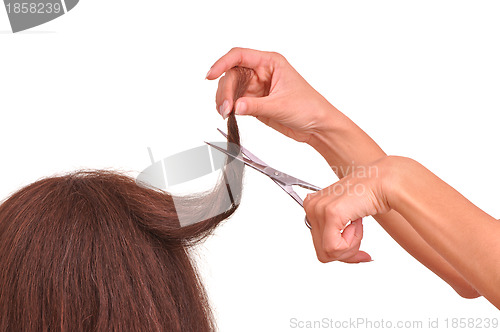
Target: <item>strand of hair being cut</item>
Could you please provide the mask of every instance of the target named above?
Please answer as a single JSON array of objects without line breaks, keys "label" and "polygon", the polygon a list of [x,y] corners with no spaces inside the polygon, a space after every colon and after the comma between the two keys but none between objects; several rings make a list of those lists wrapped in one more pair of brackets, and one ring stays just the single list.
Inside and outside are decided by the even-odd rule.
[{"label": "strand of hair being cut", "polygon": [[[244,166],[242,162],[236,161],[229,156],[223,169],[221,178],[212,191],[201,195],[178,197],[171,197],[175,202],[176,211],[174,212],[179,218],[179,209],[188,210],[191,219],[198,221],[194,223],[175,230],[170,229],[166,233],[164,229],[159,233],[170,238],[177,238],[186,245],[196,244],[209,236],[219,223],[227,219],[235,212],[239,205],[242,193],[242,182]],[[227,131],[228,151],[234,154],[240,154],[240,137],[239,130],[233,107],[227,121]],[[250,69],[242,67],[235,67],[234,70],[237,70],[237,82],[233,100],[233,104],[245,93],[254,72]],[[159,225],[156,226],[161,229],[164,228]],[[220,212],[222,208],[224,211]]]}]

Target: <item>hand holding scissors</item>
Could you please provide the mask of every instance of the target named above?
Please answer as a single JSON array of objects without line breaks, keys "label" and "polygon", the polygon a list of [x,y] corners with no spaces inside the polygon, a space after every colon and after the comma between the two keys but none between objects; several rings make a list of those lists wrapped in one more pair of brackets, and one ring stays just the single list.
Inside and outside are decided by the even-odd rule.
[{"label": "hand holding scissors", "polygon": [[[362,231],[362,223],[361,218],[346,221],[340,225],[333,223],[325,228],[325,224],[316,224],[314,230],[305,216],[305,224],[311,231],[318,258],[321,262],[328,262],[334,260],[339,260],[353,263],[370,261],[372,257],[363,251],[359,251],[359,247]],[[242,162],[246,165],[257,170],[270,178],[304,208],[304,202],[300,196],[294,191],[293,186],[296,185],[309,190],[318,191],[323,190],[316,186],[273,168],[252,153],[244,147],[240,145],[240,154],[234,154],[218,146],[205,142],[205,143],[223,153]],[[308,200],[309,210],[308,214],[315,211],[311,209],[311,201],[316,200],[316,202],[318,197]],[[222,130],[218,129],[223,136],[228,137]],[[326,193],[322,198],[330,199]],[[329,188],[325,188],[326,192],[329,193]]]}]

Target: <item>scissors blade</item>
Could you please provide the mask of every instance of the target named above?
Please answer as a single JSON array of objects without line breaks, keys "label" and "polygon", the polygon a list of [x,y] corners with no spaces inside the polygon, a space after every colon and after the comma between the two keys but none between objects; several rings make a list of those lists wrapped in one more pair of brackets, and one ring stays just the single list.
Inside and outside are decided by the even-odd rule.
[{"label": "scissors blade", "polygon": [[297,185],[305,189],[308,189],[314,191],[318,191],[322,189],[322,188],[319,187],[304,181],[299,179],[295,179],[297,180],[296,186]]},{"label": "scissors blade", "polygon": [[[260,164],[264,166],[268,165],[267,164],[252,153],[249,150],[242,146],[240,146],[240,149],[242,153],[246,155],[249,159]],[[227,134],[223,131],[221,129],[217,128],[217,129],[227,140]]]},{"label": "scissors blade", "polygon": [[[249,150],[244,147],[240,145],[240,150],[243,154],[247,156],[249,161],[252,161],[258,167],[260,171],[268,176],[276,182],[285,185],[304,185],[304,188],[314,190],[319,190],[319,188],[315,186],[304,181],[298,179],[281,171],[277,170],[273,168],[253,154]],[[223,131],[217,127],[217,130],[227,139],[227,134]]]},{"label": "scissors blade", "polygon": [[[222,152],[243,162],[247,165],[255,169],[268,176],[302,207],[303,207],[303,200],[293,189],[293,185],[297,185],[303,188],[315,191],[321,190],[321,188],[287,174],[276,170],[272,168],[244,147],[240,145],[240,150],[248,159],[243,157],[239,158],[225,150],[206,142],[205,143]],[[227,134],[219,128],[216,129],[227,139]],[[307,227],[311,230],[311,226],[305,216],[304,220]]]},{"label": "scissors blade", "polygon": [[205,141],[206,144],[215,149],[233,158],[242,162],[250,167],[255,169],[260,172],[272,178],[274,178],[269,174],[273,174],[269,171],[269,167],[262,165],[251,160],[243,156],[239,155],[237,155],[218,146]]},{"label": "scissors blade", "polygon": [[[244,147],[240,145],[240,151],[248,157],[249,161],[252,161],[258,164],[260,164],[260,168],[258,170],[272,178],[274,180],[286,185],[297,185],[303,188],[315,191],[321,190],[321,188],[283,172],[277,170],[271,167],[248,150]],[[227,134],[223,131],[217,127],[217,129],[227,140]]]},{"label": "scissors blade", "polygon": [[290,185],[283,185],[277,181],[275,180],[276,183],[288,194],[302,207],[303,207],[303,199],[294,191],[292,186]]}]

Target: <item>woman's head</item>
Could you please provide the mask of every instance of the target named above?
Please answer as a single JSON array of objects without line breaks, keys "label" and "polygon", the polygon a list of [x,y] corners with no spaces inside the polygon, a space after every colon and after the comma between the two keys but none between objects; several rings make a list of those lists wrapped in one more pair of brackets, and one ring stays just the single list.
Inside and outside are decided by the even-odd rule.
[{"label": "woman's head", "polygon": [[[139,184],[132,178],[115,172],[98,170],[78,171],[69,174],[42,179],[16,192],[0,205],[0,331],[28,331],[35,330],[78,331],[87,330],[106,331],[113,330],[136,331],[213,331],[215,326],[204,289],[188,254],[188,247],[207,237],[220,222],[232,215],[240,202],[243,165],[228,159],[223,170],[221,179],[212,191],[196,196],[174,197],[164,192]],[[228,120],[228,147],[232,153],[239,153],[239,132],[233,111]],[[181,227],[175,206],[189,207],[189,211],[199,222]],[[234,101],[242,95],[251,77],[251,70],[241,68]]]},{"label": "woman's head", "polygon": [[80,330],[205,331],[213,329],[213,323],[204,290],[187,253],[184,239],[197,234],[188,234],[179,227],[171,197],[165,193],[137,185],[132,178],[109,171],[79,171],[67,175],[43,179],[18,191],[0,206],[0,331],[27,330]]}]

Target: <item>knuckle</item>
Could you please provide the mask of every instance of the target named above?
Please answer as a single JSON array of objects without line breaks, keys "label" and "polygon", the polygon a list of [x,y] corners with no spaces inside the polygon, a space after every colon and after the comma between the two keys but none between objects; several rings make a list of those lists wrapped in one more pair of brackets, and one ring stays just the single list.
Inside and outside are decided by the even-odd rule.
[{"label": "knuckle", "polygon": [[224,83],[225,77],[223,77],[219,79],[218,84],[218,89],[222,89],[220,88],[222,87]]},{"label": "knuckle", "polygon": [[312,215],[310,214],[314,212],[314,209],[312,208],[310,204],[311,204],[310,202],[306,203],[304,202],[303,206],[306,213],[306,215]]},{"label": "knuckle", "polygon": [[311,199],[310,195],[307,195],[303,201],[303,206],[305,210],[308,210],[309,208],[310,202],[311,204]]},{"label": "knuckle", "polygon": [[332,202],[326,206],[325,209],[325,217],[328,219],[332,219],[336,218],[339,212],[338,204],[334,202]]},{"label": "knuckle", "polygon": [[314,210],[317,204],[317,200],[313,199],[316,197],[311,194],[308,194],[304,200],[303,202],[303,206],[306,211],[311,212]]},{"label": "knuckle", "polygon": [[231,86],[229,85],[223,85],[225,86],[221,87],[221,93],[222,97],[227,99],[228,98],[232,95],[232,90],[233,90]]},{"label": "knuckle", "polygon": [[323,250],[327,256],[334,260],[337,260],[340,256],[342,254],[342,250],[340,250],[340,246],[338,243],[334,244],[333,243],[330,243],[323,245]]},{"label": "knuckle", "polygon": [[273,51],[274,52],[270,52],[270,54],[273,58],[280,59],[284,59],[284,56],[281,54],[277,52]]},{"label": "knuckle", "polygon": [[316,203],[314,207],[314,211],[316,214],[317,215],[322,215],[325,210],[325,205],[320,199],[320,201]]},{"label": "knuckle", "polygon": [[331,260],[328,259],[328,257],[319,253],[318,252],[317,257],[318,261],[325,264],[326,263],[330,262]]}]

